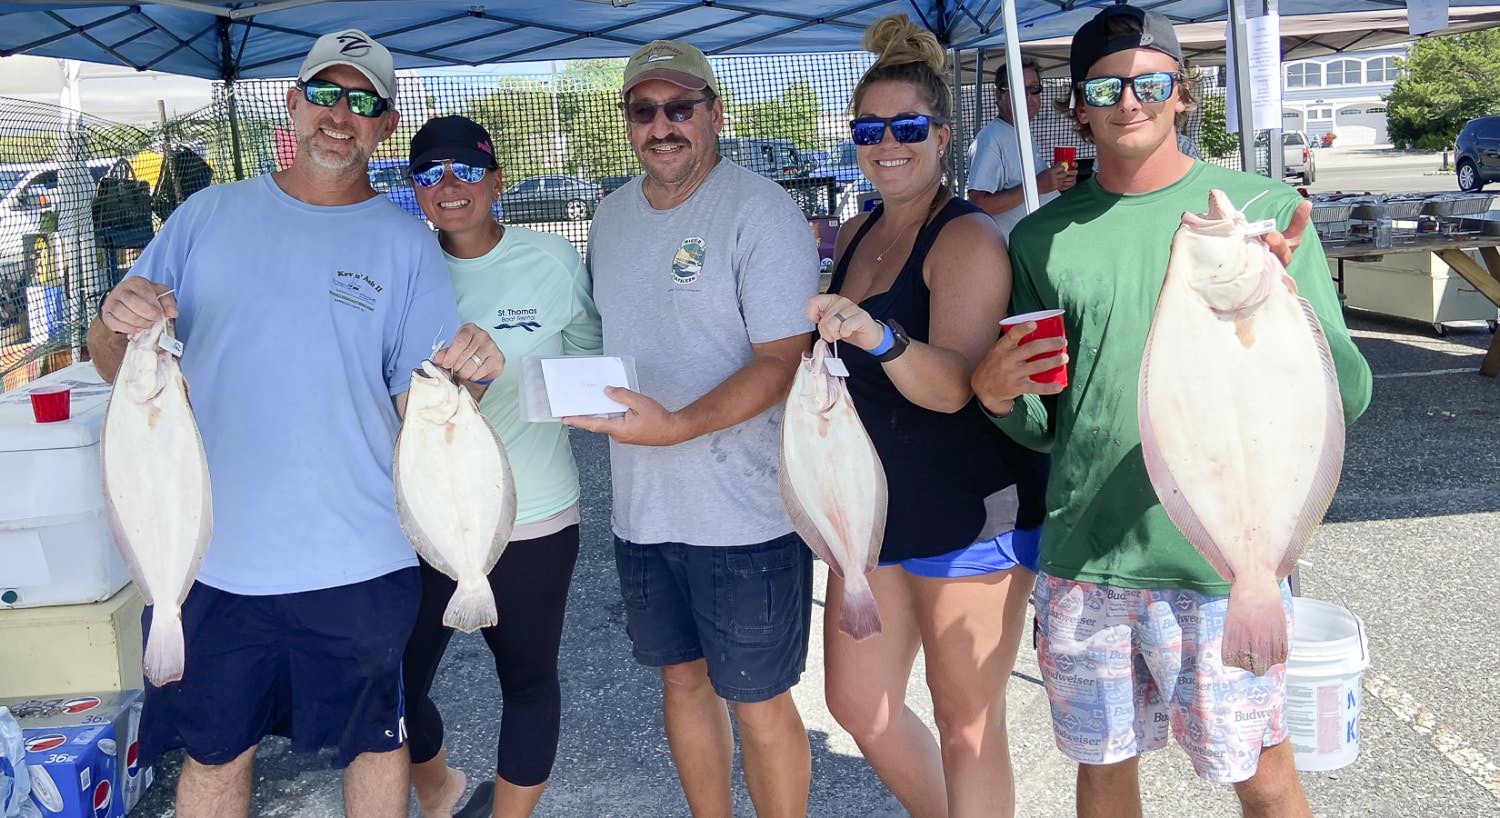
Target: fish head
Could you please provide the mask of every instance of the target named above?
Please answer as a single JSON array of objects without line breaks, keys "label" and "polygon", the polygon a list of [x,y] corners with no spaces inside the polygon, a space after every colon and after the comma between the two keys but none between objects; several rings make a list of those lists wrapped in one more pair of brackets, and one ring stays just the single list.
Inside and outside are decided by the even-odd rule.
[{"label": "fish head", "polygon": [[1172,255],[1183,262],[1181,269],[1187,271],[1189,285],[1215,313],[1228,318],[1240,318],[1254,311],[1271,293],[1271,285],[1281,277],[1275,259],[1261,238],[1250,234],[1249,224],[1242,212],[1235,208],[1223,191],[1210,190],[1207,210],[1204,214],[1185,213],[1173,241]]},{"label": "fish head", "polygon": [[407,400],[407,415],[420,417],[426,421],[434,423],[448,423],[457,412],[461,398],[461,388],[454,380],[451,374],[428,359],[422,361],[421,366],[413,370]]},{"label": "fish head", "polygon": [[168,332],[168,319],[160,318],[147,329],[135,333],[128,338],[126,353],[122,358],[120,370],[116,380],[123,386],[126,396],[137,403],[145,403],[155,398],[165,387],[170,378],[171,354],[161,346],[162,336]]}]

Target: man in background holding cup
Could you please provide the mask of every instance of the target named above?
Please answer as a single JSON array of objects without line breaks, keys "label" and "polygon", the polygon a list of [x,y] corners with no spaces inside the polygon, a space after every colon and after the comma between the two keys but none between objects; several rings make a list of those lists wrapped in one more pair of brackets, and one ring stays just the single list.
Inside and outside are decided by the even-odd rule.
[{"label": "man in background holding cup", "polygon": [[[1013,228],[1025,215],[1021,153],[1007,81],[1006,66],[1002,63],[994,72],[995,95],[1000,115],[980,130],[969,147],[968,200],[983,209],[993,217],[1008,242]],[[1076,158],[1057,156],[1050,167],[1043,165],[1033,137],[1032,151],[1035,161],[1039,204],[1045,204],[1077,183]],[[1038,63],[1032,58],[1023,58],[1022,65],[1028,119],[1034,121],[1039,113],[1042,93]]]},{"label": "man in background holding cup", "polygon": [[[1200,778],[1233,786],[1246,818],[1307,818],[1311,813],[1296,776],[1283,710],[1285,664],[1275,665],[1260,677],[1226,664],[1220,651],[1229,592],[1227,584],[1170,521],[1148,477],[1140,443],[1137,403],[1142,356],[1182,213],[1203,211],[1210,190],[1222,190],[1253,221],[1270,219],[1286,233],[1269,232],[1265,239],[1319,319],[1337,372],[1346,422],[1353,422],[1370,403],[1372,376],[1344,325],[1325,261],[1307,219],[1311,207],[1282,182],[1193,160],[1177,147],[1177,124],[1192,108],[1191,81],[1170,21],[1129,5],[1110,5],[1079,30],[1071,42],[1074,117],[1081,136],[1098,146],[1095,182],[1023,219],[1012,243],[1012,312],[1061,310],[1064,337],[1049,337],[1048,317],[1034,312],[998,341],[971,377],[974,391],[1001,430],[1020,443],[1052,454],[1034,605],[1037,654],[1058,747],[1078,764],[1077,814],[1082,818],[1139,818],[1142,814],[1138,776],[1139,755],[1166,746],[1169,736],[1185,750]],[[1059,364],[1068,366],[1067,378],[1048,377]],[[1283,605],[1290,618],[1290,596],[1283,584]]]}]

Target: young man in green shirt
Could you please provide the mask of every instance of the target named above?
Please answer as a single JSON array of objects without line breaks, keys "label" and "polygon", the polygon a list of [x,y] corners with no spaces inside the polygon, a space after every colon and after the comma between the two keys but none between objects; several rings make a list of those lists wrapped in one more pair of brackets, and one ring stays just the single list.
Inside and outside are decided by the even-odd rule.
[{"label": "young man in green shirt", "polygon": [[[1021,443],[1053,455],[1036,593],[1038,655],[1052,708],[1055,737],[1062,751],[1079,762],[1077,803],[1079,816],[1141,816],[1137,766],[1138,754],[1165,746],[1169,733],[1188,753],[1200,777],[1234,785],[1245,815],[1260,818],[1309,816],[1283,723],[1284,664],[1259,677],[1224,664],[1219,653],[1229,586],[1173,526],[1147,478],[1138,433],[1137,386],[1145,343],[1181,213],[1204,211],[1209,189],[1220,189],[1253,220],[1272,218],[1287,231],[1268,238],[1322,324],[1334,358],[1347,422],[1363,413],[1371,394],[1371,371],[1349,338],[1315,233],[1307,229],[1307,209],[1284,183],[1203,163],[1180,153],[1174,123],[1192,105],[1177,38],[1166,19],[1130,6],[1109,6],[1075,34],[1070,58],[1078,127],[1098,148],[1097,172],[1091,180],[1021,221],[1012,234],[1012,313],[1059,308],[1065,311],[1066,338],[1017,347],[1025,326],[999,341],[973,377],[974,390],[1001,429]],[[1067,388],[1032,382],[1029,377],[1065,361],[1070,369]],[[1039,352],[1056,354],[1028,363]]]}]

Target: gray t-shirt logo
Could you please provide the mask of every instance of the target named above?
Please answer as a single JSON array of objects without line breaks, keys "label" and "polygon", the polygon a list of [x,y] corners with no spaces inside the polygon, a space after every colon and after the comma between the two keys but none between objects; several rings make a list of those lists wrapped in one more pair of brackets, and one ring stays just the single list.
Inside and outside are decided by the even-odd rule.
[{"label": "gray t-shirt logo", "polygon": [[672,261],[672,277],[677,284],[691,284],[697,280],[703,268],[706,251],[706,245],[703,237],[690,237],[683,239]]}]

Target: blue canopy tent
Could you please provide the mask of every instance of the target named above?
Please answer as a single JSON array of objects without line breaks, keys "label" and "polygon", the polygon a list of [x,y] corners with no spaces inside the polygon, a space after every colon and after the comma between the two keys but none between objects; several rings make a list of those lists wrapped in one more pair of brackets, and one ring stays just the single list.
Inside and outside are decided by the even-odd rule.
[{"label": "blue canopy tent", "polygon": [[[629,0],[508,0],[486,4],[463,0],[83,0],[0,0],[0,57],[22,53],[124,65],[233,82],[239,79],[290,76],[316,36],[357,23],[391,49],[400,68],[478,65],[512,61],[624,56],[650,39],[687,38],[714,56],[858,50],[862,29],[880,16],[901,11],[925,24],[953,52],[956,78],[962,50],[1005,47],[1010,65],[1019,64],[1019,43],[1067,37],[1109,0]],[[1279,0],[1282,17],[1404,10],[1405,0]],[[1182,25],[1226,20],[1229,3],[1242,4],[1247,0],[1137,0]],[[1495,0],[1449,0],[1452,7],[1482,6]],[[1029,138],[1024,117],[1017,117],[1024,148]],[[1036,200],[1028,178],[1028,206]],[[1014,76],[1012,89],[1019,92],[1020,76]]]}]

